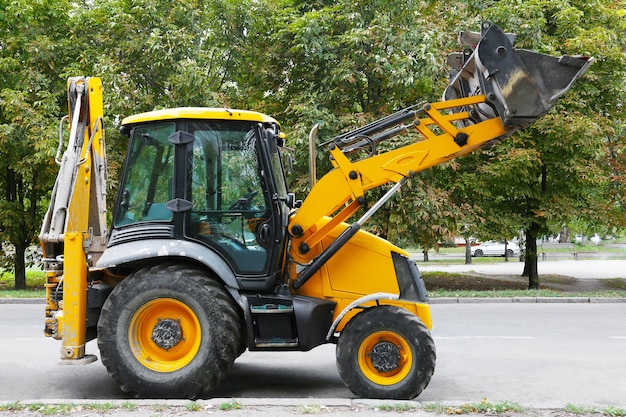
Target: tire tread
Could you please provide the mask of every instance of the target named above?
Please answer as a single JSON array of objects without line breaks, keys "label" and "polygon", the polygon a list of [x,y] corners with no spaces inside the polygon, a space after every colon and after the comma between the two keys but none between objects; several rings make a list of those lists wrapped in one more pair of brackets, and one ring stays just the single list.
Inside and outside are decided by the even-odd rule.
[{"label": "tire tread", "polygon": [[[130,275],[116,287],[104,304],[98,325],[98,344],[101,354],[101,359],[112,379],[116,381],[121,390],[135,397],[197,398],[215,388],[227,373],[237,355],[241,336],[240,316],[236,306],[221,284],[201,270],[188,266],[176,264],[158,264],[138,271]],[[207,314],[220,315],[212,318],[211,323],[216,329],[210,337],[210,346],[201,345],[200,349],[211,349],[208,355],[212,357],[189,372],[172,372],[164,381],[146,380],[140,375],[146,371],[139,363],[124,364],[124,355],[120,353],[115,334],[121,309],[136,297],[140,297],[143,292],[156,288],[164,289],[170,292],[177,292],[198,302]]]},{"label": "tire tread", "polygon": [[[408,311],[396,306],[381,306],[370,308],[356,315],[346,326],[339,338],[337,346],[337,364],[338,370],[345,384],[355,395],[366,398],[393,399],[412,399],[418,396],[428,385],[434,372],[436,359],[436,351],[434,342],[428,329],[417,316]],[[414,368],[405,379],[391,386],[378,385],[369,380],[359,369],[357,354],[361,343],[367,335],[380,330],[390,330],[400,333],[412,345],[413,351]]]}]

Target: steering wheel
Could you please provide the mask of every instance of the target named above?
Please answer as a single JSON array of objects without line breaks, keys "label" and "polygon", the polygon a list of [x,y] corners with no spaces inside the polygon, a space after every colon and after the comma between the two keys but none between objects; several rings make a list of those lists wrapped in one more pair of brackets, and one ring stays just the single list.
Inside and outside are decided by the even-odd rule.
[{"label": "steering wheel", "polygon": [[231,210],[245,210],[249,209],[253,198],[258,194],[258,191],[248,188],[248,192],[245,196],[240,198],[228,208]]}]

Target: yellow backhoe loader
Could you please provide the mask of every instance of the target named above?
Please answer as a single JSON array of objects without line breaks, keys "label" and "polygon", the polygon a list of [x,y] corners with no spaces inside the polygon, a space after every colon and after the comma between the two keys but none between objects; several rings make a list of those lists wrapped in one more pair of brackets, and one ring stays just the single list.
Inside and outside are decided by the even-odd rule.
[{"label": "yellow backhoe loader", "polygon": [[[121,132],[130,138],[110,226],[106,224],[106,163],[103,129],[102,85],[98,78],[70,78],[68,82],[70,135],[67,145],[63,139],[66,123],[62,121],[58,159],[60,170],[40,236],[47,280],[45,334],[62,341],[61,363],[82,365],[96,359],[85,352],[85,342],[97,338],[102,362],[123,391],[136,397],[199,398],[216,388],[236,358],[245,351],[306,351],[324,343],[336,343],[337,367],[348,388],[359,397],[405,399],[415,398],[428,384],[435,369],[435,347],[430,332],[432,325],[426,290],[418,269],[406,251],[360,228],[415,173],[481,148],[495,140],[502,140],[546,113],[591,64],[592,58],[569,56],[553,57],[514,48],[514,37],[486,22],[479,33],[462,33],[466,50],[449,58],[454,74],[441,102],[415,105],[325,142],[333,165],[300,203],[287,188],[281,157],[283,138],[278,121],[257,112],[220,108],[174,108],[129,116],[121,122]],[[379,143],[406,132],[420,139],[391,150],[379,151]],[[379,201],[367,202],[366,191],[385,185],[390,189]]]}]

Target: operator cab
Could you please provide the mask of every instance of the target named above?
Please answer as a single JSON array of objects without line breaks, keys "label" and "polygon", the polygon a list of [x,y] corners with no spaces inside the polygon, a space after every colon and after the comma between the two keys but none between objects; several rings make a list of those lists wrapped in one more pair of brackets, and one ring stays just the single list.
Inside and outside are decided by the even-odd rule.
[{"label": "operator cab", "polygon": [[114,215],[113,224],[109,247],[132,240],[155,239],[182,239],[203,245],[217,252],[230,266],[237,276],[268,276],[278,269],[284,252],[285,229],[289,210],[287,189],[279,152],[279,124],[273,119],[260,113],[235,110],[203,108],[181,108],[155,111],[126,118],[123,122],[121,132],[131,137]]}]

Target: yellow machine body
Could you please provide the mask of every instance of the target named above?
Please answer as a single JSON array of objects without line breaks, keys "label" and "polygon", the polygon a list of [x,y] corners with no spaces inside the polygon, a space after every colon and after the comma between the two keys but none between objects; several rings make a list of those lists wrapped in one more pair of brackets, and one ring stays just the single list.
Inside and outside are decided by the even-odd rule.
[{"label": "yellow machine body", "polygon": [[[408,253],[384,239],[365,231],[359,230],[346,245],[299,290],[298,294],[335,301],[337,305],[333,319],[337,319],[342,312],[353,302],[365,296],[378,293],[400,295],[400,290],[391,254],[396,253],[408,258]],[[428,328],[432,328],[432,320],[428,303],[382,297],[363,303],[361,307],[373,306],[377,304],[394,305],[401,307],[417,315]],[[317,252],[321,252],[329,245],[345,230],[348,225],[344,223],[333,228],[317,246]],[[340,332],[353,315],[357,313],[359,309],[354,309],[342,319],[335,331]],[[321,227],[331,222],[330,218],[325,217],[317,223]]]}]

